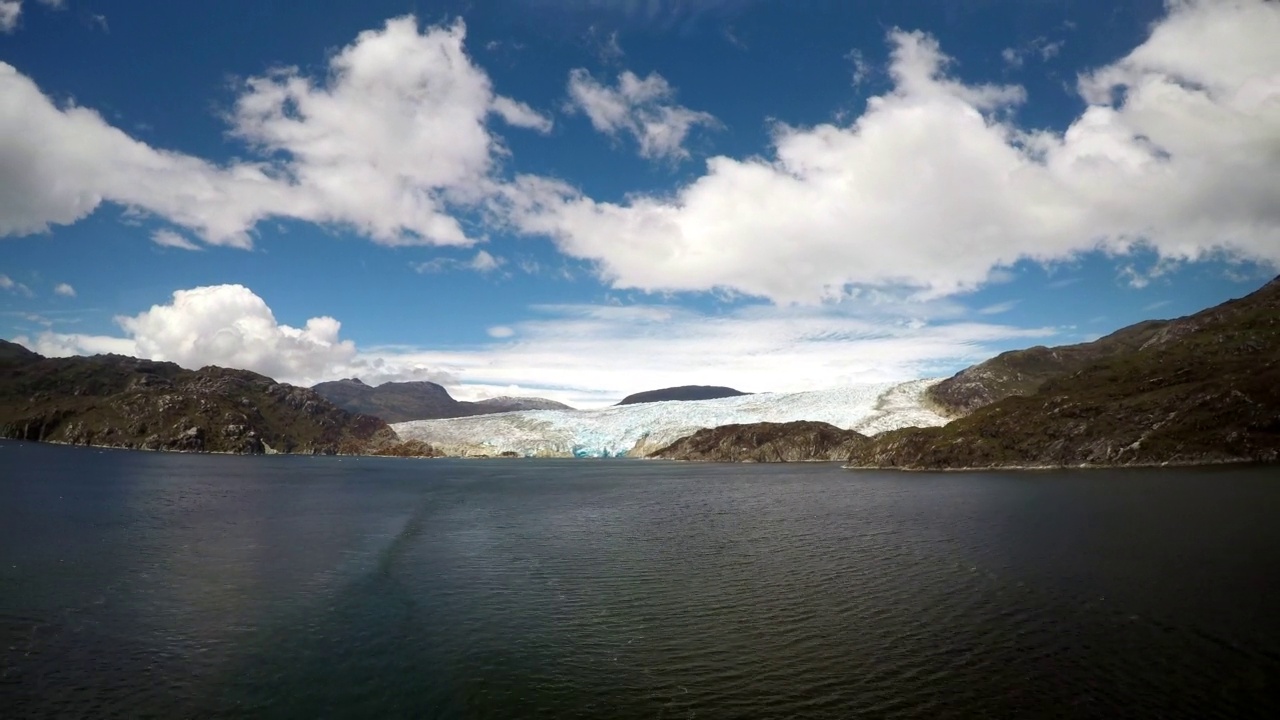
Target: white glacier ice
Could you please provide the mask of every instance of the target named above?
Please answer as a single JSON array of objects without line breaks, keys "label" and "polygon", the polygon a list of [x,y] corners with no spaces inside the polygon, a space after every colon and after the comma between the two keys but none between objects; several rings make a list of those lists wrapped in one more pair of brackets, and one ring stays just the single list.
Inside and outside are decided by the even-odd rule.
[{"label": "white glacier ice", "polygon": [[821,421],[869,435],[908,426],[939,426],[948,420],[931,409],[924,399],[924,391],[938,380],[919,380],[902,383],[867,384],[828,390],[793,393],[768,393],[701,401],[674,401],[621,406],[590,410],[533,410],[451,419],[410,421],[391,425],[404,440],[421,440],[452,456],[496,455],[506,453],[529,457],[641,457],[699,429],[731,424],[760,422]]}]

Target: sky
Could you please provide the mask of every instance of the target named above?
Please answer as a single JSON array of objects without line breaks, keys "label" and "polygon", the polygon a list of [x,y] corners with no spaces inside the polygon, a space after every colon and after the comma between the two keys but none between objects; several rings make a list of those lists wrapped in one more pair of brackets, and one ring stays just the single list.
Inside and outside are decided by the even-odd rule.
[{"label": "sky", "polygon": [[179,363],[247,368],[298,385],[355,376],[369,383],[432,379],[461,399],[529,394],[594,408],[641,390],[684,384],[726,385],[750,392],[813,390],[865,382],[946,376],[1004,350],[1088,341],[1144,318],[1177,317],[1252,291],[1280,272],[1280,3],[1267,0],[474,0],[158,3],[129,0],[0,0],[0,336],[50,356],[113,352]]}]

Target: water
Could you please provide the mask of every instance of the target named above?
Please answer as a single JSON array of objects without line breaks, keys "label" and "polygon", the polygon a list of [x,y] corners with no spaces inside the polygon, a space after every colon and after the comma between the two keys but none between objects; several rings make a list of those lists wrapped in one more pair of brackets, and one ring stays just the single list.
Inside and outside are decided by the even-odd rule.
[{"label": "water", "polygon": [[642,461],[453,461],[169,455],[0,443],[0,715],[7,717],[749,718],[772,717],[1274,717],[1280,706],[1280,530],[1276,468],[966,474],[847,473],[832,465],[704,466]]}]

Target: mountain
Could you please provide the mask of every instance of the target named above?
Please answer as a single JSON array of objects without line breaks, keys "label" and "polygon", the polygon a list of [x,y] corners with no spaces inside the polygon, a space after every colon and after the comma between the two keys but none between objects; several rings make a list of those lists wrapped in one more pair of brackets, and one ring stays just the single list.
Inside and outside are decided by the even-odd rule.
[{"label": "mountain", "polygon": [[3,340],[0,340],[0,364],[9,363],[21,363],[32,362],[41,359],[42,356],[29,350],[21,345]]},{"label": "mountain", "polygon": [[786,423],[802,420],[816,421],[867,434],[903,427],[941,424],[947,420],[926,406],[925,391],[934,381],[916,381],[905,383],[879,383],[800,393],[765,393],[699,401],[659,402],[585,410],[540,410],[471,417],[395,423],[392,427],[406,441],[419,440],[450,456],[496,456],[505,454],[546,457],[644,457],[702,429],[754,422]]},{"label": "mountain", "polygon": [[357,379],[353,378],[317,384],[311,389],[346,411],[376,416],[387,422],[399,422],[407,420],[426,418],[460,417],[471,414],[467,408],[450,396],[445,388],[433,382],[414,382],[386,383],[377,387],[372,387]]},{"label": "mountain", "polygon": [[621,406],[645,403],[671,401],[694,401],[743,396],[748,394],[729,387],[715,386],[679,386],[636,393],[626,397],[616,405]]},{"label": "mountain", "polygon": [[[940,428],[896,430],[877,437],[854,450],[849,461],[852,466],[924,469],[1180,464],[1280,460],[1280,281],[1279,277],[1256,292],[1190,316],[1163,323],[1135,325],[1103,339],[1121,342],[1082,367],[1064,363],[1065,372],[1042,379],[1033,393],[1006,396]],[[997,395],[1005,385],[994,383],[986,391]]]},{"label": "mountain", "polygon": [[1169,325],[1169,321],[1153,320],[1129,326],[1093,342],[1050,348],[1042,346],[1007,352],[964,370],[932,387],[928,395],[951,415],[961,416],[1009,396],[1034,394],[1048,379],[1079,371],[1092,364],[1110,357],[1139,349]]},{"label": "mountain", "polygon": [[459,401],[453,398],[443,386],[428,381],[406,382],[390,382],[372,387],[355,378],[316,384],[312,389],[336,405],[350,412],[373,415],[391,423],[428,419],[452,418],[535,409],[570,409],[568,405],[541,398],[502,397],[476,402]]},{"label": "mountain", "polygon": [[867,436],[852,430],[844,430],[828,423],[808,421],[796,421],[788,423],[773,423],[735,424],[700,430],[649,455],[649,458],[693,461],[728,462],[767,462],[844,461],[859,447],[867,442]]},{"label": "mountain", "polygon": [[496,413],[531,410],[570,410],[574,409],[563,403],[543,398],[533,397],[523,397],[502,396],[478,401],[468,404],[485,408],[492,408],[491,412]]},{"label": "mountain", "polygon": [[174,364],[113,355],[48,359],[0,340],[0,437],[141,449],[245,453],[284,452],[316,454],[357,453],[393,448],[399,454],[428,454],[429,449],[418,447],[398,448],[395,434],[378,418],[345,412],[310,390],[282,384],[252,372],[213,367],[191,372]]}]

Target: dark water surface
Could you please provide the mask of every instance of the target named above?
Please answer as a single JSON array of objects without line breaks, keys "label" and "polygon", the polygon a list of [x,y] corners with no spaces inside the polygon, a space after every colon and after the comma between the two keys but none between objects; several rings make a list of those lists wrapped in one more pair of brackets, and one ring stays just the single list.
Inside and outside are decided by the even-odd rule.
[{"label": "dark water surface", "polygon": [[718,718],[801,717],[1280,717],[1280,473],[1274,468],[968,474],[848,473],[832,465],[708,466],[636,461],[447,461],[170,455],[0,443],[0,717]]}]

